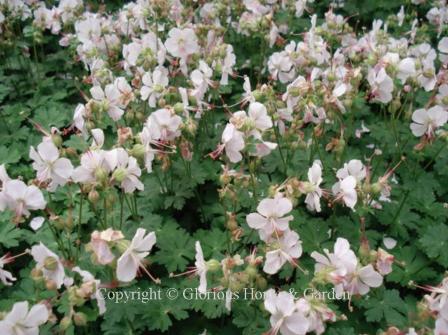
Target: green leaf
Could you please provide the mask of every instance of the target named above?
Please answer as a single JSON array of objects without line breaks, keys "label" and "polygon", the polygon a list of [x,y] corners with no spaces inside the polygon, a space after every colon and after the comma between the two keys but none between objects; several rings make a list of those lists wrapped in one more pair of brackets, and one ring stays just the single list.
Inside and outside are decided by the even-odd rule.
[{"label": "green leaf", "polygon": [[[12,223],[8,221],[2,219],[0,222],[0,244],[7,248],[18,246],[19,242],[19,238],[20,239],[22,235],[22,231],[16,226]],[[3,219],[6,215],[0,215]]]},{"label": "green leaf", "polygon": [[194,246],[194,241],[185,230],[179,227],[176,223],[171,221],[166,225],[162,226],[161,229],[156,232],[157,240],[157,245],[160,249],[153,258],[156,262],[165,266],[170,273],[178,270],[183,271],[191,259],[193,259],[195,251]]},{"label": "green leaf", "polygon": [[448,226],[441,223],[433,227],[429,227],[427,231],[424,235],[420,240],[424,250],[428,257],[435,259],[444,266],[448,266],[448,251],[447,253],[448,245]]},{"label": "green leaf", "polygon": [[398,290],[385,290],[381,298],[365,298],[366,300],[361,301],[361,305],[366,308],[365,316],[367,321],[372,322],[386,321],[387,325],[393,325],[399,327],[406,325],[407,319],[407,306],[400,296]]}]

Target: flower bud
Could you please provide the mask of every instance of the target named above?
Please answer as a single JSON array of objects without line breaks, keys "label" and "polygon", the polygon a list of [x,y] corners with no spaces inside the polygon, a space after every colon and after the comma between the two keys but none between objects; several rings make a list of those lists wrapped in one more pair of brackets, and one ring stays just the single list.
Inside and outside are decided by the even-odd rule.
[{"label": "flower bud", "polygon": [[107,171],[103,168],[99,167],[95,170],[95,177],[98,182],[102,183],[106,182],[108,175]]},{"label": "flower bud", "polygon": [[43,274],[42,270],[37,268],[33,268],[31,272],[31,277],[32,279],[38,281],[36,280],[41,280],[43,278]]},{"label": "flower bud", "polygon": [[181,103],[179,102],[175,104],[174,107],[173,107],[176,114],[180,114],[184,112],[184,105]]},{"label": "flower bud", "polygon": [[50,279],[49,278],[46,282],[46,289],[50,291],[52,291],[57,290],[57,286],[55,281]]},{"label": "flower bud", "polygon": [[257,288],[261,290],[265,290],[267,287],[267,280],[263,277],[259,275],[259,276],[256,277],[256,281],[255,281]]},{"label": "flower bud", "polygon": [[96,204],[99,199],[99,193],[95,190],[97,189],[92,189],[88,194],[88,199],[92,204]]},{"label": "flower bud", "polygon": [[85,314],[81,312],[76,312],[73,317],[73,320],[76,326],[85,326],[87,323],[87,318]]},{"label": "flower bud", "polygon": [[121,252],[119,253],[123,253],[129,248],[130,244],[130,241],[123,239],[118,241],[117,240],[116,245],[117,249]]},{"label": "flower bud", "polygon": [[65,316],[65,317],[61,319],[60,324],[60,329],[64,331],[68,329],[72,324],[71,318],[67,316]]},{"label": "flower bud", "polygon": [[145,152],[146,151],[144,145],[140,144],[135,144],[131,150],[129,151],[130,155],[136,158],[137,159],[143,159]]},{"label": "flower bud", "polygon": [[44,263],[44,268],[47,270],[52,271],[56,270],[56,269],[58,265],[58,261],[53,257],[51,256],[49,256],[45,258]]},{"label": "flower bud", "polygon": [[118,168],[113,172],[112,177],[113,179],[120,183],[126,178],[127,174],[127,170],[123,168]]},{"label": "flower bud", "polygon": [[58,147],[60,147],[61,146],[63,141],[62,142],[62,137],[58,134],[53,134],[52,133],[51,138],[54,144]]},{"label": "flower bud", "polygon": [[246,270],[244,270],[247,275],[251,278],[253,278],[257,276],[258,272],[257,268],[255,266],[251,265],[248,266],[244,269]]},{"label": "flower bud", "polygon": [[380,193],[382,189],[382,185],[378,182],[377,182],[373,184],[372,185],[371,189],[374,194],[378,194]]},{"label": "flower bud", "polygon": [[207,268],[207,270],[211,272],[215,272],[219,270],[221,267],[221,266],[220,262],[214,259],[212,259],[206,262]]},{"label": "flower bud", "polygon": [[256,101],[261,102],[263,102],[265,99],[265,95],[259,90],[254,90],[253,93],[253,95]]}]

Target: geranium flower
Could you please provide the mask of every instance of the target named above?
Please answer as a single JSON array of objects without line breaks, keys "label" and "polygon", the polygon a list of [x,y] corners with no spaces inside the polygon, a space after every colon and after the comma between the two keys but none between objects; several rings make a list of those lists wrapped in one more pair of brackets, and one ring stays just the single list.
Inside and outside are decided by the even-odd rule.
[{"label": "geranium flower", "polygon": [[205,293],[207,289],[207,280],[206,276],[207,272],[207,264],[204,259],[203,252],[199,241],[196,241],[195,246],[196,251],[195,260],[195,266],[196,272],[199,277],[200,284],[198,290],[201,293]]},{"label": "geranium flower", "polygon": [[364,295],[368,293],[371,287],[375,288],[381,286],[383,282],[383,277],[377,272],[376,272],[371,264],[360,268],[359,268],[354,272],[349,275],[346,283],[344,283],[344,290],[352,295]]},{"label": "geranium flower", "polygon": [[114,121],[118,121],[123,115],[125,106],[121,103],[123,99],[119,89],[116,85],[112,84],[107,84],[104,90],[99,86],[95,86],[90,89],[90,92],[93,98],[109,115]]},{"label": "geranium flower", "polygon": [[172,28],[168,34],[168,38],[165,42],[165,46],[167,50],[172,56],[186,59],[188,56],[198,52],[199,48],[198,41],[195,33],[193,29],[189,28],[182,29],[176,28]]},{"label": "geranium flower", "polygon": [[158,139],[162,141],[171,141],[180,135],[180,127],[182,123],[182,119],[172,111],[164,108],[165,109],[160,109],[152,113],[147,120],[145,126],[149,131],[153,139]]},{"label": "geranium flower", "polygon": [[29,186],[20,180],[10,180],[3,183],[3,188],[1,193],[0,191],[0,212],[7,208],[14,211],[17,218],[21,218],[23,215],[27,218],[30,214],[30,210],[44,209],[46,206],[46,202],[41,191],[34,185]]},{"label": "geranium flower", "polygon": [[356,186],[357,182],[355,177],[351,176],[347,176],[342,180],[333,185],[332,190],[333,194],[336,196],[336,200],[342,199],[346,206],[353,210],[357,202],[357,195]]},{"label": "geranium flower", "polygon": [[269,274],[273,274],[277,273],[286,262],[290,262],[291,264],[296,265],[295,259],[297,259],[301,256],[302,252],[301,242],[297,233],[288,229],[277,239],[273,237],[267,242],[269,250],[271,248],[274,248],[266,253],[266,260],[263,269],[263,271]]},{"label": "geranium flower", "polygon": [[335,285],[341,284],[347,274],[353,272],[356,268],[358,261],[355,254],[350,248],[349,242],[343,238],[337,238],[337,239],[334,245],[333,253],[330,253],[328,249],[324,249],[324,255],[314,251],[311,253],[311,257],[317,262],[315,265],[315,274],[322,273],[327,274],[327,278]]},{"label": "geranium flower", "polygon": [[123,282],[131,282],[136,276],[139,268],[143,269],[155,282],[159,281],[153,278],[141,263],[144,258],[149,255],[150,251],[156,242],[156,237],[154,232],[150,232],[145,237],[146,230],[142,228],[138,228],[129,246],[117,261],[117,271],[116,269],[117,279]]},{"label": "geranium flower", "polygon": [[310,324],[305,316],[297,310],[297,306],[294,301],[294,298],[292,294],[284,291],[277,294],[273,289],[269,289],[264,295],[265,298],[264,303],[265,309],[271,314],[270,321],[272,329],[269,334],[275,335],[279,332],[283,335],[305,335],[307,332]]},{"label": "geranium flower", "polygon": [[305,200],[308,209],[312,211],[320,212],[321,210],[320,199],[322,195],[322,189],[319,187],[322,182],[322,166],[319,160],[314,161],[312,167],[308,171],[308,183],[303,183],[303,192],[307,194]]},{"label": "geranium flower", "polygon": [[392,94],[394,87],[392,79],[388,76],[384,68],[378,69],[378,71],[374,69],[370,69],[368,75],[367,79],[371,87],[371,93],[373,101],[378,101],[384,103],[389,103],[392,99]]},{"label": "geranium flower", "polygon": [[36,304],[30,309],[27,301],[15,303],[12,309],[0,322],[0,333],[7,335],[35,335],[39,334],[39,326],[47,322],[49,317],[49,313],[45,305],[41,304]]},{"label": "geranium flower", "polygon": [[59,186],[64,186],[73,173],[73,166],[69,159],[59,157],[59,150],[52,141],[44,141],[37,146],[37,151],[31,146],[29,155],[34,161],[32,165],[37,172],[37,179],[42,182],[50,181],[48,188],[49,191],[54,191]]},{"label": "geranium flower", "polygon": [[165,89],[169,82],[167,69],[163,67],[158,67],[151,73],[147,72],[143,75],[142,80],[143,85],[140,91],[141,95],[141,99],[144,101],[148,100],[148,105],[151,107],[156,107],[156,103],[158,98],[162,95],[163,90]]},{"label": "geranium flower", "polygon": [[342,180],[349,176],[353,176],[359,184],[366,176],[367,175],[366,168],[360,160],[354,159],[347,162],[349,163],[344,163],[344,164],[343,168],[339,169],[337,172],[336,176],[341,180]]},{"label": "geranium flower", "polygon": [[293,215],[284,216],[292,210],[292,202],[287,198],[277,196],[276,198],[269,198],[261,200],[257,208],[257,213],[251,213],[245,218],[250,228],[259,230],[261,235],[266,237],[272,235],[276,231],[284,231],[288,229],[289,223],[293,219]]},{"label": "geranium flower", "polygon": [[93,183],[97,181],[97,178],[101,178],[105,174],[109,173],[108,166],[105,161],[105,152],[102,150],[93,150],[82,154],[80,162],[82,164],[73,171],[72,179],[77,183]]},{"label": "geranium flower", "polygon": [[54,282],[54,283],[58,289],[61,287],[64,281],[65,275],[64,267],[58,256],[50,250],[42,243],[38,245],[33,246],[31,250],[31,254],[33,257],[37,264],[37,268],[43,272],[44,279]]},{"label": "geranium flower", "polygon": [[114,171],[112,175],[112,179],[120,183],[121,188],[127,193],[133,193],[136,189],[140,190],[144,190],[144,185],[139,179],[141,172],[136,159],[134,157],[130,157],[126,151],[122,148],[115,148],[105,153],[105,160],[109,170]]},{"label": "geranium flower", "polygon": [[97,231],[92,232],[89,246],[94,253],[95,259],[98,263],[103,265],[111,263],[115,258],[114,254],[111,252],[109,244],[120,240],[124,238],[123,234],[119,231],[109,228],[106,230],[101,232]]},{"label": "geranium flower", "polygon": [[243,157],[241,153],[245,146],[244,138],[243,133],[237,130],[233,124],[229,123],[226,126],[222,134],[222,138],[223,148],[225,151],[226,155],[232,163],[236,163],[242,160]]},{"label": "geranium flower", "polygon": [[11,259],[8,254],[3,255],[5,256],[0,257],[0,281],[6,286],[11,286],[16,279],[9,271],[5,270],[4,269],[4,265],[10,262],[12,260]]},{"label": "geranium flower", "polygon": [[428,109],[419,109],[415,111],[412,115],[412,120],[414,121],[410,126],[413,134],[418,137],[425,135],[430,139],[434,137],[436,129],[446,124],[448,120],[448,112],[444,110],[441,106],[436,105]]},{"label": "geranium flower", "polygon": [[100,290],[100,281],[96,279],[90,272],[83,270],[77,266],[71,270],[77,273],[82,277],[83,284],[80,289],[82,291],[87,291],[88,296],[89,294],[91,299],[96,299],[97,303],[100,316],[106,312],[106,305],[105,300]]}]

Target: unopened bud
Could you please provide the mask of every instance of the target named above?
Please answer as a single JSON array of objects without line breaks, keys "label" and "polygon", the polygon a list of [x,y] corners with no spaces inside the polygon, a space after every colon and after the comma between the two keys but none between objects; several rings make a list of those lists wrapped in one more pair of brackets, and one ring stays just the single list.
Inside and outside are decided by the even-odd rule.
[{"label": "unopened bud", "polygon": [[50,256],[49,256],[44,259],[44,268],[47,270],[52,271],[56,270],[57,266],[58,266],[58,262],[54,257]]},{"label": "unopened bud", "polygon": [[81,312],[74,313],[73,320],[76,326],[85,326],[87,323],[87,318],[85,314]]},{"label": "unopened bud", "polygon": [[95,190],[97,189],[92,189],[88,194],[88,198],[91,203],[96,204],[99,199],[99,193]]},{"label": "unopened bud", "polygon": [[68,329],[72,324],[71,318],[67,316],[65,316],[65,317],[61,319],[60,324],[60,329],[64,331]]},{"label": "unopened bud", "polygon": [[215,272],[219,270],[221,267],[220,262],[218,260],[212,259],[206,263],[207,265],[207,270],[211,272]]},{"label": "unopened bud", "polygon": [[123,168],[117,168],[114,172],[112,176],[113,179],[120,183],[126,178],[127,174],[127,170]]}]

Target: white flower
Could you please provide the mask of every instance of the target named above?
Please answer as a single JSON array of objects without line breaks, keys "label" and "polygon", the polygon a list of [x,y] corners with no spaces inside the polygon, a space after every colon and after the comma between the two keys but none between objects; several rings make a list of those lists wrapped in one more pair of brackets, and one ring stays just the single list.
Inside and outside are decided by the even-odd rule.
[{"label": "white flower", "polygon": [[347,281],[344,285],[344,289],[349,293],[355,295],[363,295],[369,292],[371,286],[375,288],[381,286],[383,281],[383,277],[377,272],[376,272],[371,264],[358,269],[348,277]]},{"label": "white flower", "polygon": [[286,262],[290,262],[291,264],[295,265],[295,260],[301,256],[302,252],[301,242],[297,233],[288,229],[289,230],[284,231],[282,236],[277,239],[272,238],[270,243],[268,242],[270,248],[274,247],[274,250],[268,251],[266,254],[266,260],[263,269],[263,271],[269,274],[273,274],[277,273]]},{"label": "white flower", "polygon": [[33,246],[31,250],[31,254],[33,257],[37,264],[37,268],[43,272],[43,276],[48,280],[53,281],[58,289],[60,288],[63,283],[65,276],[64,267],[60,260],[58,256],[50,250],[42,243],[38,245]]},{"label": "white flower", "polygon": [[186,59],[190,55],[199,52],[199,47],[197,38],[193,29],[189,28],[182,29],[176,28],[172,28],[168,34],[168,38],[165,42],[165,46],[167,50],[172,56]]},{"label": "white flower", "polygon": [[436,129],[445,125],[448,120],[448,113],[440,106],[437,105],[429,109],[419,109],[413,112],[412,117],[413,123],[411,123],[410,127],[414,136],[420,137],[425,135],[431,139],[434,135]]},{"label": "white flower", "polygon": [[322,195],[322,189],[319,187],[322,182],[322,166],[319,160],[314,161],[312,167],[308,171],[308,179],[309,183],[307,183],[305,191],[306,195],[305,203],[306,203],[308,209],[312,211],[321,212],[320,198]]},{"label": "white flower", "polygon": [[152,113],[147,120],[145,126],[150,133],[152,138],[164,141],[171,141],[180,135],[180,127],[182,123],[182,119],[178,115],[174,114],[171,110],[163,108],[165,109],[160,109]]},{"label": "white flower", "polygon": [[439,41],[438,45],[438,49],[440,52],[439,57],[441,61],[445,63],[448,62],[448,37],[444,37]]},{"label": "white flower", "polygon": [[249,105],[248,111],[248,115],[249,117],[252,121],[256,130],[262,132],[272,127],[273,125],[271,117],[268,115],[266,107],[262,104],[258,102],[254,102]]},{"label": "white flower", "polygon": [[141,89],[141,99],[145,101],[148,100],[148,105],[151,107],[156,107],[156,103],[158,98],[162,95],[163,90],[165,89],[169,82],[167,69],[163,67],[159,67],[154,70],[152,74],[149,72],[145,73],[142,78],[143,85]]},{"label": "white flower", "polygon": [[203,60],[199,60],[199,68],[191,72],[190,78],[195,88],[191,94],[196,97],[197,100],[202,100],[209,86],[213,86],[213,83],[210,78],[213,76],[213,71]]},{"label": "white flower", "polygon": [[30,210],[44,209],[46,205],[46,202],[41,191],[35,185],[27,186],[22,180],[10,180],[2,184],[4,189],[0,193],[0,210],[4,210],[6,208],[15,211],[16,217],[21,218],[24,214],[27,218],[30,214]]},{"label": "white flower", "polygon": [[442,105],[446,108],[448,108],[448,84],[441,84],[438,89],[438,93],[436,96],[436,100],[438,104]]},{"label": "white flower", "polygon": [[243,95],[243,99],[242,103],[253,102],[257,101],[256,100],[254,96],[252,91],[249,77],[245,75],[244,78],[244,82],[243,87],[244,91]]},{"label": "white flower", "polygon": [[125,108],[134,98],[134,94],[132,88],[124,77],[119,77],[114,80],[114,85],[117,89],[119,93],[119,95],[118,102],[121,108]]},{"label": "white flower", "polygon": [[[123,57],[126,61],[125,68],[128,69],[130,65],[132,67],[141,65],[146,66],[145,61],[147,60],[151,61],[155,59],[159,65],[163,64],[165,60],[166,56],[166,50],[159,38],[158,40],[154,32],[148,32],[141,37],[141,39],[134,38],[132,43],[123,46]],[[140,55],[145,55],[145,57],[140,57]]]},{"label": "white flower", "polygon": [[401,60],[398,65],[398,69],[397,78],[400,79],[403,84],[404,84],[409,77],[413,78],[416,74],[415,64],[415,60],[412,58],[408,57]]},{"label": "white flower", "polygon": [[353,159],[355,160],[351,160],[347,163],[344,163],[344,164],[343,168],[339,169],[336,174],[337,176],[340,180],[344,179],[349,176],[353,176],[356,180],[357,182],[361,182],[366,176],[367,175],[366,168],[363,163],[359,160]]},{"label": "white flower", "polygon": [[145,257],[149,255],[149,252],[152,248],[156,242],[156,237],[154,232],[150,232],[145,237],[146,230],[142,228],[138,228],[129,246],[118,260],[117,263],[117,279],[123,282],[130,282],[136,277],[137,271],[142,266],[141,262]]},{"label": "white flower", "polygon": [[82,164],[74,170],[72,177],[73,181],[81,183],[94,183],[97,177],[101,174],[110,172],[110,170],[107,170],[108,167],[105,161],[104,152],[103,150],[93,150],[82,154],[80,163]]},{"label": "white flower", "polygon": [[437,82],[436,74],[435,72],[434,61],[428,57],[422,60],[422,67],[417,76],[417,80],[422,88],[424,88],[426,92],[433,90]]},{"label": "white flower", "polygon": [[269,334],[277,335],[279,331],[283,335],[304,335],[308,332],[309,322],[302,313],[298,311],[292,294],[288,292],[279,292],[277,295],[273,289],[269,289],[264,295],[265,298],[264,305],[267,311],[271,314],[270,321],[273,330]]},{"label": "white flower", "polygon": [[95,256],[96,262],[103,265],[111,263],[115,258],[114,254],[110,251],[109,243],[118,241],[124,238],[123,234],[119,231],[113,230],[111,227],[106,230],[101,232],[97,231],[92,232],[89,246],[92,250]]},{"label": "white flower", "polygon": [[65,158],[60,158],[58,149],[52,141],[44,141],[37,146],[37,151],[31,146],[29,155],[34,161],[32,165],[33,169],[37,171],[37,179],[41,182],[51,181],[48,187],[48,191],[53,191],[59,186],[64,186],[73,173],[73,166],[69,159]]},{"label": "white flower", "polygon": [[394,256],[390,254],[381,248],[378,248],[377,253],[375,266],[378,271],[381,275],[386,275],[392,272],[392,265],[394,261]]},{"label": "white flower", "polygon": [[315,251],[311,253],[311,257],[316,260],[315,269],[315,273],[328,273],[328,279],[335,285],[340,284],[348,273],[352,273],[356,268],[358,262],[355,254],[350,248],[349,242],[343,238],[337,238],[334,247],[334,252],[330,253],[327,249],[324,249],[325,256]]},{"label": "white flower", "polygon": [[120,92],[117,86],[113,84],[107,84],[104,90],[99,86],[95,86],[90,89],[90,92],[94,100],[105,110],[114,121],[118,121],[122,116],[124,112],[123,108],[126,107],[120,103],[121,99],[122,101]]},{"label": "white flower", "polygon": [[317,261],[315,268],[315,273],[322,273],[327,275],[327,279],[335,285],[336,295],[339,296],[345,291],[351,294],[359,294],[363,295],[367,293],[371,287],[378,287],[382,284],[383,278],[378,272],[376,272],[371,264],[361,267],[359,266],[358,261],[354,253],[350,248],[350,244],[346,239],[338,238],[334,246],[334,253],[330,253],[327,249],[324,249],[325,255],[315,252],[310,255]]},{"label": "white flower", "polygon": [[228,77],[230,73],[231,75],[233,71],[233,67],[236,63],[236,57],[233,50],[233,46],[231,45],[227,45],[226,51],[226,55],[223,61],[223,63],[221,69],[221,74],[222,72],[220,83],[222,85],[227,85],[228,83]]},{"label": "white flower", "polygon": [[196,272],[199,277],[200,284],[198,290],[201,293],[205,293],[207,289],[207,280],[206,276],[207,272],[207,265],[204,259],[203,252],[199,241],[196,241],[195,246],[196,251],[195,260],[195,264]]},{"label": "white flower", "polygon": [[85,121],[86,115],[86,109],[84,105],[82,104],[78,104],[75,110],[73,118],[73,123],[76,128],[84,135],[86,135],[87,134],[87,130]]},{"label": "white flower", "polygon": [[8,254],[4,255],[5,256],[0,257],[0,281],[4,284],[2,285],[11,286],[12,284],[12,282],[16,281],[16,279],[9,271],[5,270],[4,269],[4,265],[8,263],[9,259]]},{"label": "white flower", "polygon": [[103,297],[99,288],[100,284],[100,281],[94,278],[94,277],[90,272],[83,270],[77,266],[71,270],[78,273],[82,278],[83,284],[87,284],[89,286],[93,287],[93,292],[90,298],[95,300],[96,298],[100,316],[106,312],[106,306],[104,297]]},{"label": "white flower", "polygon": [[353,210],[356,204],[357,200],[356,184],[357,184],[356,178],[352,176],[347,176],[342,180],[333,185],[332,190],[333,193],[336,197],[336,199],[342,199],[347,207],[351,208]]},{"label": "white flower", "polygon": [[245,144],[243,134],[242,132],[237,130],[233,124],[228,123],[224,130],[222,134],[222,142],[227,156],[232,163],[236,163],[242,160],[242,155],[240,151],[244,150]]},{"label": "white flower", "polygon": [[276,81],[277,77],[282,83],[286,83],[292,81],[295,76],[295,71],[292,66],[293,66],[292,62],[287,53],[283,52],[275,52],[270,56],[268,63],[268,68],[271,75]]},{"label": "white flower", "polygon": [[136,159],[133,157],[129,157],[128,153],[122,148],[115,148],[105,153],[105,160],[107,164],[110,171],[114,171],[111,177],[118,182],[119,182],[124,192],[129,193],[133,193],[136,189],[140,190],[144,190],[144,185],[139,179],[141,172]]},{"label": "white flower", "polygon": [[387,74],[384,68],[381,68],[378,72],[374,69],[370,69],[368,75],[367,79],[371,87],[371,94],[374,101],[379,101],[383,103],[389,103],[392,99],[392,94],[394,87],[392,79]]},{"label": "white flower", "polygon": [[154,159],[156,150],[152,148],[151,144],[153,144],[156,139],[152,137],[151,133],[147,127],[144,127],[142,131],[139,136],[140,136],[141,142],[144,148],[144,162],[148,173],[153,171],[152,170],[152,162]]},{"label": "white flower", "polygon": [[276,231],[284,231],[288,229],[289,223],[293,219],[293,215],[284,216],[292,210],[292,203],[288,198],[280,197],[262,199],[257,207],[257,213],[251,213],[245,218],[249,226],[254,229],[260,230],[260,235],[268,237]]},{"label": "white flower", "polygon": [[49,315],[47,308],[42,304],[35,304],[29,311],[29,306],[27,301],[15,303],[11,311],[0,322],[0,333],[6,335],[39,335],[39,326],[47,322]]}]

